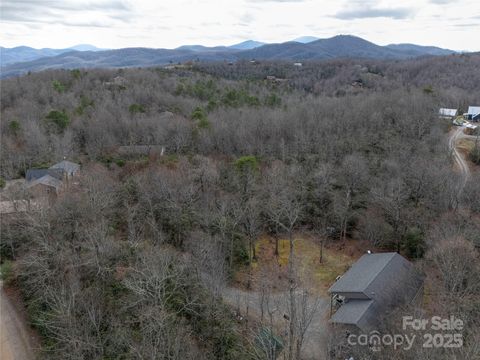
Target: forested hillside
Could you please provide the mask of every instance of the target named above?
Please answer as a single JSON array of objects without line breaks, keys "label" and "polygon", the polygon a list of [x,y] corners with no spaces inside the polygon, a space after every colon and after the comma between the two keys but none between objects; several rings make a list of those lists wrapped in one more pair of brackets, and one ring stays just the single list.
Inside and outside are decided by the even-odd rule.
[{"label": "forested hillside", "polygon": [[[156,68],[107,70],[103,69],[47,71],[1,81],[1,178],[6,181],[23,177],[29,168],[45,168],[65,158],[82,164],[81,177],[52,206],[33,212],[2,216],[1,255],[14,263],[10,281],[21,289],[31,321],[43,339],[42,354],[47,359],[272,359],[259,337],[268,324],[257,319],[241,320],[222,297],[224,289],[232,286],[236,271],[253,266],[256,260],[256,241],[264,235],[277,240],[307,234],[335,246],[351,242],[366,244],[367,249],[399,251],[425,272],[430,284],[428,303],[439,316],[454,314],[465,320],[464,345],[457,358],[474,359],[479,353],[480,264],[477,251],[480,244],[480,175],[475,166],[464,190],[460,191],[461,175],[455,170],[448,144],[450,121],[437,119],[439,107],[466,109],[480,101],[480,55],[458,55],[402,61],[344,60],[305,63],[300,69],[281,62],[209,64],[171,70]],[[287,334],[269,326],[285,343],[284,353],[292,350],[292,359],[301,359],[303,335],[293,322]],[[344,359],[346,354],[337,339],[326,346],[321,359]],[[415,351],[372,354],[372,359],[425,359]],[[137,154],[138,144],[164,148],[164,154]],[[453,358],[450,349],[431,349],[431,359]]]}]

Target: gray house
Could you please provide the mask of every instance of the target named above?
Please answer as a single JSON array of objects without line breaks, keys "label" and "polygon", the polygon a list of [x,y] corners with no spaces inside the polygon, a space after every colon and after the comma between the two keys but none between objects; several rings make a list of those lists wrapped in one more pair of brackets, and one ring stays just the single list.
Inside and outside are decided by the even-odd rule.
[{"label": "gray house", "polygon": [[37,179],[35,179],[27,183],[27,188],[30,194],[37,198],[46,199],[50,205],[54,203],[57,197],[63,188],[63,182],[56,177],[47,174]]},{"label": "gray house", "polygon": [[381,323],[387,312],[397,305],[404,304],[412,301],[423,291],[423,277],[415,269],[413,264],[397,253],[380,253],[376,254],[365,254],[340,278],[328,289],[333,301],[335,300],[340,306],[330,319],[332,323],[345,325],[365,331],[369,330]]},{"label": "gray house", "polygon": [[49,169],[52,169],[60,171],[68,178],[72,177],[76,175],[80,169],[80,165],[66,160],[64,160],[50,167]]},{"label": "gray house", "polygon": [[59,180],[63,180],[63,171],[60,169],[55,169],[49,168],[51,169],[28,169],[25,177],[27,182],[31,182],[41,178],[47,175],[48,175]]}]

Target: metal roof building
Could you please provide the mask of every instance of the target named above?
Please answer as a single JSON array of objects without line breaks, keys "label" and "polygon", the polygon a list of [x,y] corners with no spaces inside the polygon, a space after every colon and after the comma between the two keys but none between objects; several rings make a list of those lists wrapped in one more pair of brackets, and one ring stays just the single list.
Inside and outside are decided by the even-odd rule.
[{"label": "metal roof building", "polygon": [[453,117],[457,116],[458,111],[457,109],[441,108],[439,110],[439,116],[442,117]]},{"label": "metal roof building", "polygon": [[343,297],[344,302],[331,318],[331,322],[339,324],[353,325],[363,330],[371,328],[380,323],[385,313],[393,306],[410,301],[414,298],[422,287],[423,279],[416,271],[414,265],[397,253],[380,253],[376,254],[365,254],[329,289],[329,293]]},{"label": "metal roof building", "polygon": [[468,120],[479,121],[480,121],[480,106],[469,106],[468,111],[466,114]]},{"label": "metal roof building", "polygon": [[480,114],[480,106],[469,106],[467,114],[468,113],[470,115],[475,115]]}]

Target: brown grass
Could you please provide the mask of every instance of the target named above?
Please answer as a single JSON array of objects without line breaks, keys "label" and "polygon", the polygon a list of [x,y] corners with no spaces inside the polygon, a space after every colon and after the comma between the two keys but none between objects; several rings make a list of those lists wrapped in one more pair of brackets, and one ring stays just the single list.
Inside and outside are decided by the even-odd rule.
[{"label": "brown grass", "polygon": [[[307,288],[314,292],[325,294],[328,289],[333,283],[338,275],[342,275],[358,258],[362,254],[355,246],[349,243],[342,247],[336,246],[328,246],[323,248],[323,258],[320,264],[320,243],[318,240],[306,237],[296,237],[294,241],[295,260],[297,277],[302,287]],[[255,283],[266,276],[272,281],[276,283],[276,288],[282,288],[286,286],[287,282],[286,272],[290,253],[288,239],[279,239],[279,256],[274,255],[275,244],[274,239],[267,237],[262,237],[255,244],[257,259],[252,265],[252,270],[251,279],[255,288]],[[246,278],[248,280],[249,268],[247,267],[236,274],[236,280],[240,283],[244,283]]]}]

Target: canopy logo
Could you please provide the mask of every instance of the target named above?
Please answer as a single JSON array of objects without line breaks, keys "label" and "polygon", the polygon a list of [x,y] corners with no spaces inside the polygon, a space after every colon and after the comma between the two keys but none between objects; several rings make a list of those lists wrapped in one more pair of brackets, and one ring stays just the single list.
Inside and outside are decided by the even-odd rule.
[{"label": "canopy logo", "polygon": [[446,318],[435,316],[429,319],[417,319],[410,316],[406,316],[402,318],[402,328],[405,333],[383,334],[376,330],[373,331],[368,334],[349,334],[347,341],[350,346],[367,346],[373,351],[378,351],[383,347],[393,347],[395,350],[400,349],[407,351],[411,349],[416,341],[421,341],[422,348],[459,348],[463,346],[463,336],[462,332],[465,323],[460,319],[453,316]]},{"label": "canopy logo", "polygon": [[374,351],[379,351],[382,346],[393,346],[394,349],[398,349],[409,350],[411,349],[415,340],[416,336],[415,334],[411,335],[405,334],[381,334],[375,330],[367,334],[359,334],[361,335],[351,334],[349,335],[347,340],[348,344],[353,346],[357,345],[364,346],[368,346]]}]

